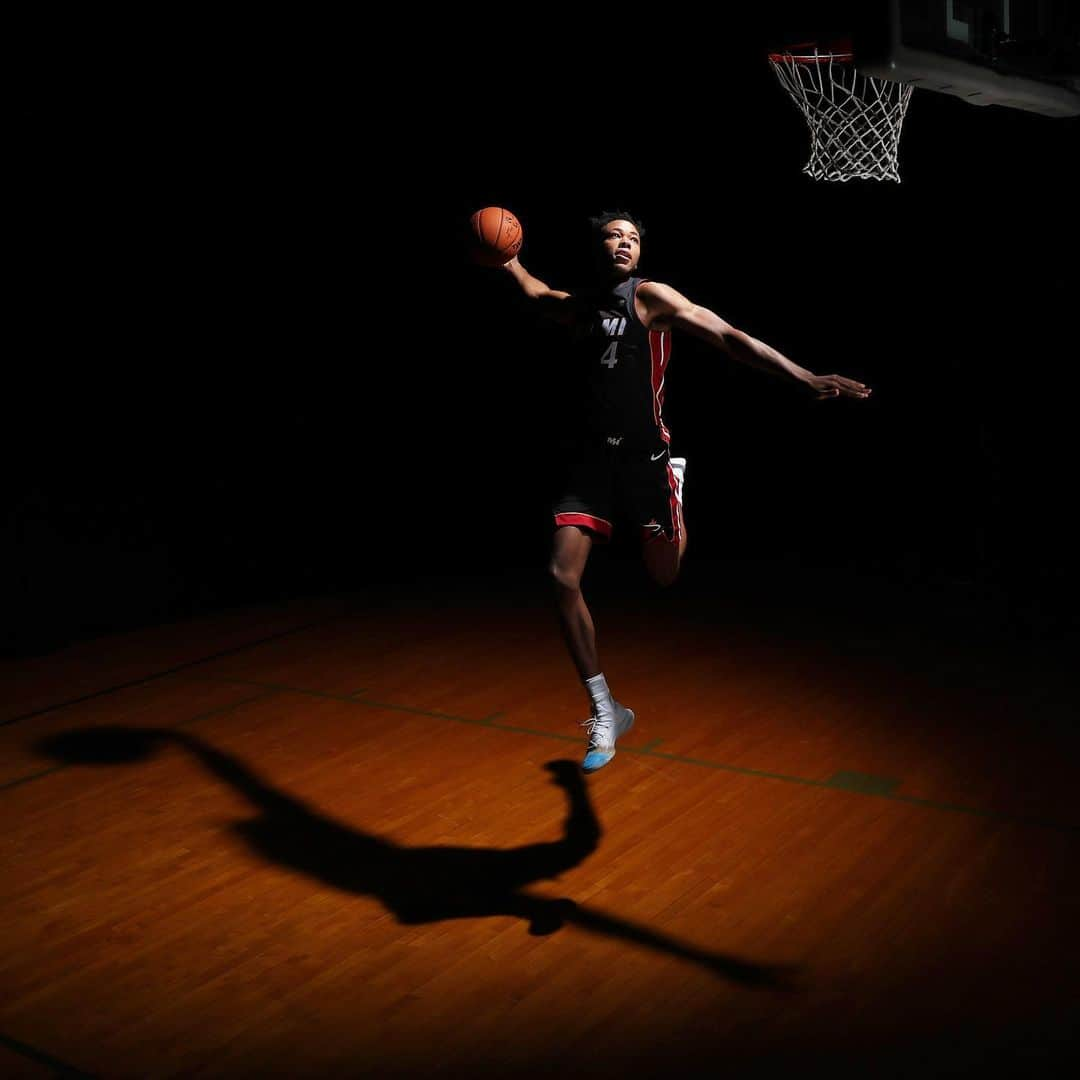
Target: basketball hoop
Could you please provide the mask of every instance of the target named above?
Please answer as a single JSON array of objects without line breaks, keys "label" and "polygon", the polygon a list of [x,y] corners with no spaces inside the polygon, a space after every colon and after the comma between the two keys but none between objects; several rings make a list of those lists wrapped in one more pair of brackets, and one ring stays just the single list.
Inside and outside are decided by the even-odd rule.
[{"label": "basketball hoop", "polygon": [[803,170],[814,179],[845,182],[852,179],[900,180],[898,169],[898,148],[902,125],[913,86],[863,75],[855,69],[850,42],[838,42],[832,49],[821,50],[816,43],[796,45],[786,51],[769,54],[769,60],[780,81],[804,115],[810,131],[811,153]]}]

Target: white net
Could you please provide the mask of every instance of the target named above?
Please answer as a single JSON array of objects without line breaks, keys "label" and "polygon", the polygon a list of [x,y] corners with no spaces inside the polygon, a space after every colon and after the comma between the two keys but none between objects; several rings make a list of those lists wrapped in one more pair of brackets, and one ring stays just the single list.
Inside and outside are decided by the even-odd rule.
[{"label": "white net", "polygon": [[898,149],[902,125],[913,86],[862,75],[855,70],[849,53],[819,53],[815,50],[812,54],[770,54],[770,61],[780,81],[803,113],[810,131],[811,154],[803,170],[816,180],[841,181],[856,179],[900,180],[898,169]]}]

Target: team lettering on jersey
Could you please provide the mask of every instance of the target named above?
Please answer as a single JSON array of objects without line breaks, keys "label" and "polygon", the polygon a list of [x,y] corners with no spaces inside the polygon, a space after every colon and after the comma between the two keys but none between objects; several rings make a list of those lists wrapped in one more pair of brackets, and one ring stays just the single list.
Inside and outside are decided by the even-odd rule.
[{"label": "team lettering on jersey", "polygon": [[[619,316],[601,317],[601,323],[605,334],[610,338],[618,339],[622,337],[626,328],[627,318]],[[618,362],[617,352],[619,340],[613,340],[601,356],[600,363],[611,370]]]}]

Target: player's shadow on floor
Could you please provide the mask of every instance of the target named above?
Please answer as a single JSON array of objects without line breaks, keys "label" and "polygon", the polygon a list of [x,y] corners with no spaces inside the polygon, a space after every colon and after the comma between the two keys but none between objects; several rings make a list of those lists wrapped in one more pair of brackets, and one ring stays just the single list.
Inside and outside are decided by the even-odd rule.
[{"label": "player's shadow on floor", "polygon": [[522,890],[531,883],[555,878],[584,861],[597,847],[602,833],[579,768],[571,761],[553,761],[544,766],[569,800],[563,839],[508,849],[445,847],[406,847],[336,822],[267,784],[239,760],[186,733],[164,729],[105,727],[72,731],[41,739],[36,748],[52,759],[73,764],[125,764],[145,760],[167,743],[186,749],[212,773],[253,804],[258,816],[232,826],[251,848],[266,859],[347,892],[378,897],[403,924],[418,924],[456,918],[510,915],[526,920],[533,935],[548,935],[568,923],[698,963],[718,975],[747,986],[783,989],[790,986],[791,970],[755,964],[696,948],[647,928],[562,899],[539,898]]}]

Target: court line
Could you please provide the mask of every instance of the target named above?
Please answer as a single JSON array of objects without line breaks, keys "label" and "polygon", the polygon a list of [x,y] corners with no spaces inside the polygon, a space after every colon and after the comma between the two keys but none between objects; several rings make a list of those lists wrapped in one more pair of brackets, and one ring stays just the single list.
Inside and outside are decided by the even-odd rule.
[{"label": "court line", "polygon": [[43,1065],[53,1070],[54,1075],[67,1077],[92,1078],[97,1075],[76,1068],[36,1048],[0,1033],[0,1044],[17,1054]]},{"label": "court line", "polygon": [[353,612],[343,612],[233,647],[144,677],[126,682],[0,721],[0,727],[8,726],[77,704],[114,693],[121,690],[145,684],[188,669],[296,633],[342,618],[350,616]]},{"label": "court line", "polygon": [[[835,773],[829,780],[817,780],[690,757],[656,749],[657,740],[640,747],[620,746],[619,752],[704,768],[822,789],[840,791],[863,797],[884,799],[944,812],[960,813],[1006,824],[1021,825],[1068,833],[1080,833],[1080,826],[1050,820],[1012,815],[990,810],[899,794],[894,791],[899,781],[843,771]],[[479,720],[472,718],[358,697],[339,695],[258,681],[209,676],[191,676],[192,681],[205,681],[257,686],[271,692],[290,693],[456,722],[580,745],[583,741],[579,736],[532,729],[500,722],[494,719],[504,714],[497,712]]]}]

